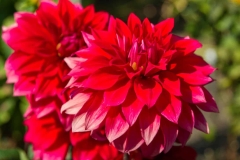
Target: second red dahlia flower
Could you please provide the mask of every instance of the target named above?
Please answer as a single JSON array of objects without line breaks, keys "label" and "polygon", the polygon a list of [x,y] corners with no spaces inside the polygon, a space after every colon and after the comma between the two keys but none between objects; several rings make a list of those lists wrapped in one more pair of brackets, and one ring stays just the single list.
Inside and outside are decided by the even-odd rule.
[{"label": "second red dahlia flower", "polygon": [[[64,61],[64,58],[72,56],[77,50],[87,47],[81,32],[90,32],[91,28],[100,29],[98,30],[105,29],[108,21],[108,14],[104,12],[95,12],[93,6],[89,6],[83,9],[79,4],[74,4],[67,0],[59,0],[58,4],[48,1],[42,1],[36,12],[37,13],[19,12],[15,14],[15,18],[16,24],[8,28],[4,28],[2,36],[3,39],[14,51],[7,60],[5,66],[8,83],[14,83],[14,95],[21,96],[29,95],[30,99],[33,108],[38,118],[42,117],[52,112],[59,112],[59,109],[64,102],[68,99],[68,94],[63,94],[63,90],[69,79],[66,74],[71,70]],[[66,127],[68,128],[67,121],[61,114],[58,114],[62,123],[66,123]]]},{"label": "second red dahlia flower", "polygon": [[147,18],[142,23],[134,14],[130,14],[127,24],[118,19],[111,18],[108,31],[99,31],[93,29],[92,35],[84,34],[88,48],[79,51],[75,54],[79,57],[66,58],[66,61],[71,70],[69,74],[72,78],[67,86],[78,88],[71,93],[73,98],[62,106],[62,111],[68,114],[75,115],[72,126],[74,132],[80,132],[88,130],[97,130],[101,127],[105,128],[106,136],[111,143],[119,150],[123,152],[129,152],[140,148],[142,153],[145,157],[152,157],[163,151],[168,152],[175,141],[185,145],[192,132],[194,127],[204,132],[208,133],[208,128],[207,123],[199,109],[209,112],[218,112],[218,109],[212,96],[203,86],[213,81],[210,75],[215,69],[209,65],[200,57],[194,54],[194,51],[202,45],[194,39],[179,37],[171,33],[174,23],[174,19],[168,19],[161,22],[156,25],[151,24]]}]

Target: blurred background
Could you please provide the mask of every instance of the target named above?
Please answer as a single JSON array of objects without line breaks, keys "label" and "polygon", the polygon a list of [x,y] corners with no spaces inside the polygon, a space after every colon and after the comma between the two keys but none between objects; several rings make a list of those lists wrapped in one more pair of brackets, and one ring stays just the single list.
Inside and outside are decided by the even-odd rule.
[{"label": "blurred background", "polygon": [[[207,87],[214,96],[220,109],[220,114],[210,113],[204,113],[209,123],[211,133],[207,135],[199,131],[195,131],[187,144],[191,146],[198,152],[198,160],[240,160],[240,8],[240,0],[79,0],[85,6],[91,4],[95,4],[96,10],[104,10],[117,17],[126,20],[130,12],[133,12],[142,19],[149,18],[152,23],[156,23],[168,17],[175,17],[175,23],[174,33],[185,36],[189,36],[197,39],[203,44],[203,48],[199,49],[196,53],[202,56],[209,63],[218,68],[218,69],[212,76],[216,81]],[[25,129],[22,116],[28,105],[24,98],[17,98],[12,96],[12,85],[5,84],[6,80],[4,68],[4,63],[12,51],[0,39],[0,160],[5,159],[15,159],[28,160],[29,155],[31,158],[31,151],[27,155],[25,151],[31,150],[24,144],[23,139]],[[8,26],[14,22],[13,17],[14,12],[21,11],[35,12],[40,0],[0,0],[0,26]],[[80,2],[77,0],[71,0],[74,2]]]}]

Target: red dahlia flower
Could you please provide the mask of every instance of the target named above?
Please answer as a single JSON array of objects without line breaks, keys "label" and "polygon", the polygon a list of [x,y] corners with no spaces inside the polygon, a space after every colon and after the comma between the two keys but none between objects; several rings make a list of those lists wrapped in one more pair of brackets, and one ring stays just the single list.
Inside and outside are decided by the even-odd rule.
[{"label": "red dahlia flower", "polygon": [[210,112],[219,112],[214,99],[210,94],[203,86],[213,81],[209,76],[215,69],[209,65],[200,57],[194,54],[194,51],[202,45],[194,39],[179,37],[171,33],[174,23],[174,19],[168,19],[161,22],[154,26],[146,18],[142,23],[134,14],[130,14],[127,24],[118,19],[111,18],[110,21],[109,31],[104,31],[92,30],[92,35],[83,34],[85,38],[88,48],[81,50],[76,53],[77,57],[66,58],[66,61],[71,70],[69,74],[72,78],[69,82],[68,86],[77,88],[72,93],[73,98],[62,106],[62,111],[68,114],[75,116],[73,121],[72,126],[74,132],[80,132],[88,130],[97,130],[101,127],[105,128],[106,136],[111,143],[119,150],[123,152],[128,152],[140,148],[144,156],[148,157],[152,157],[163,151],[167,153],[175,141],[185,145],[192,132],[194,127],[204,132],[208,133],[208,128],[207,123],[199,109]]},{"label": "red dahlia flower", "polygon": [[115,160],[124,155],[117,151],[114,147],[109,145],[107,141],[97,141],[91,138],[89,132],[81,133],[75,133],[67,132],[62,125],[58,119],[57,114],[53,113],[42,118],[37,118],[35,114],[30,110],[25,121],[25,125],[29,128],[25,136],[25,141],[30,143],[33,145],[34,155],[34,159],[51,160],[65,160],[70,144],[72,147],[72,159],[75,160]]},{"label": "red dahlia flower", "polygon": [[[86,46],[82,36],[82,31],[89,32],[91,28],[100,29],[100,30],[105,28],[108,20],[108,13],[100,12],[95,13],[93,6],[89,6],[83,9],[79,4],[74,5],[68,0],[60,0],[58,4],[47,1],[41,3],[36,13],[28,13],[24,12],[16,13],[15,16],[16,24],[9,28],[5,28],[2,35],[3,40],[14,50],[13,54],[8,58],[5,67],[9,84],[10,83],[15,83],[14,88],[14,95],[26,95],[33,94],[36,101],[41,100],[46,102],[59,98],[60,101],[65,102],[65,97],[62,96],[62,91],[68,80],[66,75],[69,71],[69,68],[64,61],[64,57],[69,57],[73,55],[73,53],[81,48],[85,48]],[[42,99],[47,98],[47,101]]]}]

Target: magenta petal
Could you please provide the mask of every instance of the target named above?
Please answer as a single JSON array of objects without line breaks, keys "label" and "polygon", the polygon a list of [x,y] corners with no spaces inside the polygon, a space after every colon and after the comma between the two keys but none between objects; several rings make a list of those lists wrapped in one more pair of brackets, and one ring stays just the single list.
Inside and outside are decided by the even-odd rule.
[{"label": "magenta petal", "polygon": [[191,108],[188,104],[184,103],[183,104],[181,114],[179,118],[178,125],[183,129],[191,133],[192,133],[192,132],[194,125],[194,116],[193,112]]},{"label": "magenta petal", "polygon": [[206,98],[205,100],[204,92],[201,87],[197,86],[189,86],[183,83],[181,85],[182,99],[187,102],[196,104],[199,103],[206,103]]},{"label": "magenta petal", "polygon": [[149,107],[152,107],[156,102],[158,98],[162,91],[162,88],[160,84],[153,79],[141,79],[139,78],[135,80],[134,85],[134,89],[139,100],[140,100],[144,103]]},{"label": "magenta petal", "polygon": [[112,143],[116,149],[117,148],[119,151],[127,153],[128,152],[133,151],[139,148],[144,142],[144,140],[143,140],[140,132],[138,131],[140,130],[139,126],[135,124],[129,128],[127,132],[117,139],[112,142]]},{"label": "magenta petal", "polygon": [[105,128],[106,135],[109,141],[110,142],[111,142],[123,135],[124,133],[128,130],[129,126],[127,122],[124,118],[119,107],[112,107],[110,110],[108,115],[106,119]]},{"label": "magenta petal", "polygon": [[128,96],[130,97],[126,99],[126,100],[122,105],[122,111],[126,120],[129,124],[130,125],[132,126],[136,121],[144,105],[143,103],[136,98],[135,93],[131,92],[130,92]]},{"label": "magenta petal", "polygon": [[193,111],[195,120],[194,120],[195,122],[194,127],[197,129],[202,131],[206,133],[209,133],[209,130],[207,122],[200,110],[195,106],[191,106],[191,107]]},{"label": "magenta petal", "polygon": [[162,71],[159,77],[162,83],[163,88],[165,88],[169,93],[177,96],[181,96],[180,85],[180,81],[178,77],[173,73],[172,72],[164,71],[163,73]]},{"label": "magenta petal", "polygon": [[170,95],[171,102],[172,103],[167,105],[167,106],[161,114],[170,121],[177,124],[178,122],[179,117],[181,112],[182,104],[181,100],[180,100],[176,97],[172,95]]},{"label": "magenta petal", "polygon": [[73,115],[78,113],[78,112],[89,99],[91,95],[90,93],[79,93],[72,98],[74,99],[71,99],[62,105],[61,110],[61,112],[65,112],[67,114],[73,114]]},{"label": "magenta petal", "polygon": [[141,113],[139,117],[139,122],[142,135],[143,138],[147,146],[148,145],[152,142],[152,141],[156,135],[159,130],[160,124],[160,118],[162,118],[158,115],[156,110],[154,109],[156,108],[147,109],[145,106]]},{"label": "magenta petal", "polygon": [[177,137],[178,133],[178,126],[163,118],[161,120],[161,130],[162,130],[165,142],[164,153],[167,153],[171,148]]},{"label": "magenta petal", "polygon": [[144,157],[153,157],[159,154],[163,151],[165,142],[164,143],[164,138],[162,132],[163,131],[159,131],[153,140],[149,145],[143,144],[141,147],[141,153],[142,153]]},{"label": "magenta petal", "polygon": [[103,90],[108,89],[114,85],[119,80],[121,76],[121,72],[120,74],[116,69],[116,68],[111,67],[107,67],[105,68],[100,69],[91,75],[90,75],[88,79],[85,83],[84,86],[92,89],[99,90]]},{"label": "magenta petal", "polygon": [[197,104],[198,107],[203,110],[209,112],[219,112],[219,110],[215,101],[211,94],[203,87],[202,88],[202,89],[204,93],[206,99],[206,103],[201,103]]},{"label": "magenta petal", "polygon": [[109,108],[109,107],[104,104],[100,101],[101,99],[97,97],[99,95],[97,95],[90,106],[86,116],[86,129],[88,130],[92,130],[97,129],[100,124],[102,123],[106,116],[108,112]]},{"label": "magenta petal", "polygon": [[126,98],[126,97],[128,93],[128,91],[131,86],[131,82],[129,81],[128,80],[126,84],[126,80],[125,82],[116,84],[113,88],[113,89],[105,91],[104,94],[104,103],[109,106],[116,106],[122,104]]}]

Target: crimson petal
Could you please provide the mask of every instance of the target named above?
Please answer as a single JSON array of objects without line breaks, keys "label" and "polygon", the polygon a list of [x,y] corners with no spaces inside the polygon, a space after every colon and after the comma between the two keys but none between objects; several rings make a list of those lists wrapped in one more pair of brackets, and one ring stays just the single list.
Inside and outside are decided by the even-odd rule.
[{"label": "crimson petal", "polygon": [[177,137],[178,133],[178,126],[176,124],[172,123],[169,121],[163,118],[161,120],[161,130],[162,130],[165,142],[164,153],[167,153],[171,148]]},{"label": "crimson petal", "polygon": [[157,111],[155,111],[155,108],[148,109],[145,106],[141,113],[139,117],[140,128],[141,130],[142,136],[147,146],[148,145],[152,142],[152,141],[156,135],[159,130],[160,126],[160,118],[161,118],[157,113]]},{"label": "crimson petal", "polygon": [[150,78],[148,79],[141,79],[139,78],[135,80],[134,85],[134,89],[139,100],[140,100],[144,103],[149,107],[152,107],[156,102],[158,98],[162,91],[162,87],[155,80]]}]

